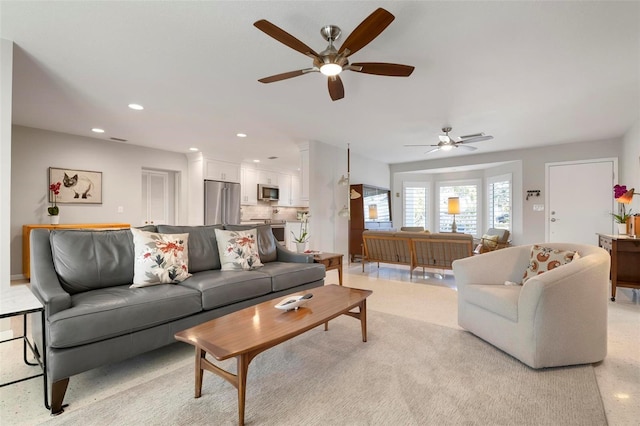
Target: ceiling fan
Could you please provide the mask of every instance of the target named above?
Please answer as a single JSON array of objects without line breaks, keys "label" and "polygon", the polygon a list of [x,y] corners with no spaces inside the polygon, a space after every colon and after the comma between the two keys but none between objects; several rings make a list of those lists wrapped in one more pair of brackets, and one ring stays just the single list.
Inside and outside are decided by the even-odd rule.
[{"label": "ceiling fan", "polygon": [[414,146],[430,146],[434,148],[426,152],[428,154],[437,151],[448,151],[457,148],[463,148],[472,151],[477,149],[476,147],[467,145],[465,144],[494,139],[493,136],[480,133],[462,136],[456,140],[448,134],[453,129],[450,127],[443,127],[442,130],[445,134],[443,135],[439,135],[440,142],[437,144],[404,145],[409,147]]},{"label": "ceiling fan", "polygon": [[374,40],[395,18],[391,13],[382,8],[378,8],[363,21],[358,26],[346,39],[338,51],[333,43],[340,38],[341,32],[339,27],[332,25],[323,26],[320,31],[322,35],[329,44],[326,49],[318,53],[293,36],[266,20],[260,20],[254,23],[254,26],[278,41],[314,60],[312,67],[266,77],[258,80],[263,83],[270,83],[299,76],[312,72],[320,72],[328,77],[328,88],[331,99],[335,101],[344,98],[344,87],[339,75],[344,70],[384,76],[405,77],[409,76],[415,70],[413,66],[389,63],[370,62],[354,63],[350,64],[348,58]]}]

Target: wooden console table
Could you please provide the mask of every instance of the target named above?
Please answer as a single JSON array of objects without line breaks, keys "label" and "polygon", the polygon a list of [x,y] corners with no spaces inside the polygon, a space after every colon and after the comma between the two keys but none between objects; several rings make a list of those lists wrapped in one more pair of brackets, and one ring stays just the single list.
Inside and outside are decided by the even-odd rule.
[{"label": "wooden console table", "polygon": [[640,238],[636,238],[626,235],[618,235],[598,234],[599,238],[599,246],[603,248],[609,252],[611,256],[611,301],[615,301],[616,291],[616,287],[622,287],[640,289]]},{"label": "wooden console table", "polygon": [[34,229],[93,229],[115,229],[130,228],[130,224],[124,223],[96,223],[92,224],[62,224],[58,225],[42,224],[33,224],[23,225],[22,242],[22,256],[23,274],[27,280],[30,278],[30,232]]}]

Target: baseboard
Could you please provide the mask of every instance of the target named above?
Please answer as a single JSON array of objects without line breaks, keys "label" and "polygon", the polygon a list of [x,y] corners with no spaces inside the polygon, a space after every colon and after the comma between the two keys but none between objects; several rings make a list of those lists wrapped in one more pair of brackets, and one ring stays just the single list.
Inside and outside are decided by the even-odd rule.
[{"label": "baseboard", "polygon": [[24,274],[18,274],[16,275],[10,275],[10,280],[12,281],[25,280],[26,278]]}]

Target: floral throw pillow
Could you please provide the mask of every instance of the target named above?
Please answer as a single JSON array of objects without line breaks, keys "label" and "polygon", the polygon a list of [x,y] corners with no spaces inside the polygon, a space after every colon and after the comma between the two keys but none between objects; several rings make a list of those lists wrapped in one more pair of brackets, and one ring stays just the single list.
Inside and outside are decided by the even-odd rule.
[{"label": "floral throw pillow", "polygon": [[258,230],[253,229],[238,231],[225,230],[215,229],[216,236],[222,271],[232,271],[251,270],[263,266],[260,260],[259,255],[256,235]]},{"label": "floral throw pillow", "polygon": [[576,260],[580,257],[577,252],[550,248],[537,245],[534,245],[531,250],[530,263],[523,276],[523,284],[529,279],[535,276],[569,263],[574,260]]},{"label": "floral throw pillow", "polygon": [[133,228],[131,230],[133,235],[135,259],[134,264],[134,276],[132,288],[136,288],[169,283],[179,283],[192,275],[188,273],[188,233],[182,234],[167,234],[148,232]]}]

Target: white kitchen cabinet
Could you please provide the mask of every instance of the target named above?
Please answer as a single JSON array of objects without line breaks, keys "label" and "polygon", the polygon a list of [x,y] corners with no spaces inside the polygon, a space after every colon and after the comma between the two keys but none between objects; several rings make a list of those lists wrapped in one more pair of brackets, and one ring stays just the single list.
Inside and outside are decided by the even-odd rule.
[{"label": "white kitchen cabinet", "polygon": [[205,159],[205,179],[214,180],[219,180],[229,182],[235,182],[240,183],[241,179],[240,173],[240,164],[216,160],[210,159]]},{"label": "white kitchen cabinet", "polygon": [[258,170],[258,184],[274,185],[278,185],[278,173],[276,172],[264,170]]},{"label": "white kitchen cabinet", "polygon": [[257,181],[258,171],[255,169],[246,167],[242,167],[241,172],[241,205],[257,205]]},{"label": "white kitchen cabinet", "polygon": [[298,207],[308,207],[308,200],[304,201],[302,199],[302,192],[301,179],[299,175],[295,174],[291,176],[291,206]]},{"label": "white kitchen cabinet", "polygon": [[292,200],[292,194],[291,175],[282,173],[278,174],[279,197],[279,201],[277,203],[278,206],[284,206],[288,207],[293,205]]}]

